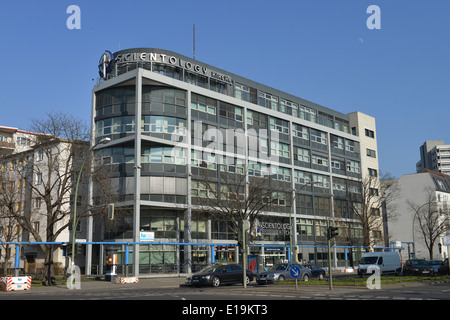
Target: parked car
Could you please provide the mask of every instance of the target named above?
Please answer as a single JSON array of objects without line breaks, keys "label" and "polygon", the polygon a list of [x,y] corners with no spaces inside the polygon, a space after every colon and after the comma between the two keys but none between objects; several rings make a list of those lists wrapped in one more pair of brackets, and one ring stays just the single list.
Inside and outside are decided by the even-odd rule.
[{"label": "parked car", "polygon": [[399,275],[402,270],[401,261],[398,252],[369,252],[364,254],[360,262],[359,261],[358,275],[361,276],[372,273],[367,270],[371,270],[370,266],[375,266],[379,267],[382,275],[388,274],[392,274]]},{"label": "parked car", "polygon": [[433,267],[434,273],[434,274],[438,274],[439,268],[443,261],[441,260],[431,260],[427,261],[429,265]]},{"label": "parked car", "polygon": [[406,260],[403,266],[403,275],[434,275],[434,271],[433,267],[429,265],[427,261],[422,259],[413,259],[409,260]]},{"label": "parked car", "polygon": [[449,258],[445,259],[443,263],[439,266],[438,274],[441,275],[447,275],[449,274],[449,270],[448,259]]},{"label": "parked car", "polygon": [[[192,285],[211,285],[217,287],[222,284],[226,284],[243,283],[243,270],[242,266],[235,264],[230,264],[226,265],[216,265],[202,269],[201,271],[193,275],[186,278],[185,284]],[[248,284],[253,280],[254,276],[252,272],[247,269],[246,272],[246,283]]]},{"label": "parked car", "polygon": [[320,279],[318,280],[323,280],[325,276],[326,272],[326,270],[315,265],[309,264],[305,265],[302,266],[306,266],[304,267],[309,268],[311,271],[311,276],[315,278],[316,277]]},{"label": "parked car", "polygon": [[297,266],[300,270],[300,275],[298,279],[304,281],[308,281],[312,276],[311,269],[305,267],[297,263],[283,263],[275,265],[268,270],[264,272],[257,274],[256,279],[257,284],[268,284],[277,282],[281,282],[287,280],[294,280],[290,274],[290,271],[293,266]]}]

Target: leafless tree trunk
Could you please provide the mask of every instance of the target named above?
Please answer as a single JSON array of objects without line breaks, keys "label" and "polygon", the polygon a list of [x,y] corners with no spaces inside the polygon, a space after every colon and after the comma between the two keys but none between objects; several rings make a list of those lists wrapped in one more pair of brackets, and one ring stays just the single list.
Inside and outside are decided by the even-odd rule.
[{"label": "leafless tree trunk", "polygon": [[[30,205],[30,210],[24,214],[12,213],[15,219],[34,241],[43,242],[55,242],[64,230],[71,226],[73,221],[73,206],[74,196],[73,191],[82,162],[86,156],[93,156],[89,152],[89,128],[82,121],[64,113],[55,113],[42,120],[34,120],[30,131],[42,134],[32,147],[34,156],[30,157],[30,161],[16,171],[17,176],[25,182],[27,197],[30,201],[37,198],[41,200],[43,205],[39,210]],[[43,284],[52,285],[54,277],[53,264],[54,244],[42,244],[40,246],[45,255],[44,276]],[[90,209],[85,202],[77,200],[79,205],[77,219]],[[82,181],[80,185],[86,186],[91,168],[84,168]],[[39,232],[35,227],[35,223],[40,223],[41,228],[46,230]],[[86,192],[79,192],[79,198]]]},{"label": "leafless tree trunk", "polygon": [[429,253],[429,259],[433,259],[433,251],[434,245],[440,236],[444,235],[450,228],[449,206],[447,202],[442,203],[442,204],[437,201],[435,191],[432,189],[425,190],[427,197],[425,203],[418,204],[408,200],[408,203],[411,213],[413,213],[413,220],[419,222],[415,225],[415,229],[413,232],[417,231],[420,232],[421,236],[424,240]]},{"label": "leafless tree trunk", "polygon": [[386,213],[387,215],[384,219],[394,219],[397,214],[394,202],[399,197],[399,189],[397,181],[388,174],[385,174],[380,177],[366,176],[360,185],[361,190],[359,192],[351,193],[351,196],[349,197],[351,209],[354,217],[362,224],[363,232],[363,246],[368,247],[376,244],[376,239],[374,236],[374,232],[383,230],[383,207],[385,205],[388,209]]}]

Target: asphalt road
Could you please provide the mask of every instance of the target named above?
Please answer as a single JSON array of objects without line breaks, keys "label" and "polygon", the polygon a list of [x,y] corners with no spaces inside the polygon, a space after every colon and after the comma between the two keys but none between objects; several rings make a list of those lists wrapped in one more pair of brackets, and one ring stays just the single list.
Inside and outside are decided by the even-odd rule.
[{"label": "asphalt road", "polygon": [[390,285],[385,285],[378,289],[372,289],[357,287],[343,287],[335,286],[331,291],[327,285],[318,286],[300,283],[296,289],[294,285],[270,285],[262,286],[252,283],[245,289],[240,285],[222,286],[218,288],[206,287],[192,287],[184,285],[184,278],[179,277],[175,278],[164,278],[142,279],[137,283],[131,284],[116,284],[105,281],[81,281],[81,289],[69,289],[63,285],[51,287],[32,287],[29,291],[0,292],[0,300],[131,300],[178,300],[182,301],[197,300],[281,300],[285,301],[292,300],[450,300],[450,281],[439,281],[424,283],[414,283]]}]

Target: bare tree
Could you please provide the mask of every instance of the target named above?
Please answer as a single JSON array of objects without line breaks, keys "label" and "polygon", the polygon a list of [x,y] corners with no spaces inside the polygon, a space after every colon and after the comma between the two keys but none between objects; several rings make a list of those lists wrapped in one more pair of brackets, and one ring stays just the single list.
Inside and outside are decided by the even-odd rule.
[{"label": "bare tree", "polygon": [[429,253],[429,259],[433,259],[433,249],[435,244],[439,237],[445,234],[450,228],[449,206],[447,202],[439,203],[436,198],[436,194],[434,189],[426,189],[426,199],[424,203],[418,204],[408,200],[409,210],[414,214],[413,221],[418,221],[418,224],[415,224],[415,228],[420,234],[424,241]]},{"label": "bare tree", "polygon": [[[248,174],[248,167],[242,164],[240,167],[233,167],[232,171],[219,169],[216,176],[216,171],[204,169],[202,177],[198,182],[201,186],[200,194],[198,194],[197,209],[205,213],[215,220],[226,222],[235,234],[240,234],[240,223],[245,220],[249,221],[251,227],[255,227],[255,222],[261,214],[282,202],[287,203],[290,198],[290,194],[285,193],[286,189],[276,188],[277,184],[268,173],[256,176]],[[225,166],[227,169],[231,166]]]},{"label": "bare tree", "polygon": [[11,256],[11,252],[12,246],[9,242],[18,241],[21,234],[21,229],[13,217],[11,213],[16,211],[21,212],[25,203],[23,200],[21,190],[23,187],[23,183],[15,179],[10,168],[7,168],[4,163],[0,175],[0,241],[2,241],[1,249],[0,262],[3,258],[3,274],[7,276],[8,270],[8,261]]},{"label": "bare tree", "polygon": [[[399,195],[399,187],[397,182],[388,172],[379,177],[373,176],[366,176],[359,186],[360,190],[351,194],[349,198],[352,216],[361,223],[363,231],[363,246],[368,247],[377,244],[377,238],[375,235],[383,230],[383,220],[390,219],[394,219],[397,214],[394,203]],[[384,218],[382,215],[384,211],[386,215]],[[383,207],[389,208],[386,210],[383,210]]]},{"label": "bare tree", "polygon": [[[29,162],[15,172],[26,184],[29,199],[40,199],[43,205],[41,209],[37,210],[30,206],[30,212],[23,214],[11,213],[17,222],[36,242],[55,242],[64,230],[66,230],[72,225],[74,196],[73,191],[81,165],[85,157],[89,155],[89,128],[82,121],[64,113],[48,114],[46,119],[40,120],[33,120],[31,131],[42,134],[32,147],[34,155]],[[53,284],[54,275],[53,258],[55,248],[53,244],[41,244],[40,247],[45,257],[43,283],[47,285]],[[78,201],[81,206],[76,209],[80,212],[77,218],[82,217],[84,213],[90,210],[83,201]],[[85,187],[90,170],[85,168],[82,183]],[[44,232],[35,228],[36,223],[40,224],[40,229],[44,229]],[[80,191],[80,195],[87,194]]]}]

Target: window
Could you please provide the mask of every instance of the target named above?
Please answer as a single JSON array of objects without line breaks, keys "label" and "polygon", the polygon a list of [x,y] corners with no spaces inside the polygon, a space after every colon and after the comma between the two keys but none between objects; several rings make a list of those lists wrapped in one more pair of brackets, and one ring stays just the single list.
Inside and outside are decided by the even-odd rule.
[{"label": "window", "polygon": [[38,150],[37,153],[37,161],[42,161],[44,157],[44,151],[42,150]]},{"label": "window", "polygon": [[299,110],[299,117],[302,119],[316,123],[316,110],[310,108],[302,105],[300,105]]},{"label": "window", "polygon": [[249,163],[248,168],[248,175],[253,176],[259,177],[263,176],[267,176],[269,173],[269,168],[267,164],[256,163],[252,162],[254,163]]},{"label": "window", "polygon": [[242,122],[243,120],[243,108],[235,106],[222,102],[220,102],[220,116],[228,119],[237,121]]},{"label": "window", "polygon": [[171,117],[159,116],[142,116],[142,134],[155,133],[166,133],[171,134],[186,135],[186,120]]},{"label": "window", "polygon": [[274,110],[278,111],[278,97],[272,95],[267,93],[261,92],[259,94],[258,104],[264,107]]},{"label": "window", "polygon": [[290,158],[290,146],[287,144],[276,142],[271,141],[271,154],[272,156],[276,155],[283,158]]},{"label": "window", "polygon": [[235,83],[235,97],[242,100],[252,102],[250,103],[255,103],[257,102],[256,95],[256,89],[237,83]]},{"label": "window", "polygon": [[368,148],[366,148],[366,155],[370,157],[376,158],[376,151]]},{"label": "window", "polygon": [[295,170],[294,173],[294,182],[298,184],[307,185],[311,184],[311,173],[302,171]]},{"label": "window", "polygon": [[191,107],[192,109],[207,113],[214,115],[216,115],[216,104],[217,104],[216,100],[202,96],[193,93],[191,99]]},{"label": "window", "polygon": [[260,128],[267,128],[268,126],[267,120],[267,116],[261,113],[255,111],[247,110],[247,124]]},{"label": "window", "polygon": [[272,166],[271,169],[272,177],[274,180],[285,181],[291,181],[291,170],[288,168],[279,167],[275,166]]},{"label": "window", "polygon": [[309,137],[308,128],[297,124],[293,124],[293,136],[306,140],[309,140]]},{"label": "window", "polygon": [[371,138],[375,138],[374,131],[367,129],[365,129],[365,134],[366,136]]},{"label": "window", "polygon": [[310,151],[307,149],[306,149],[295,147],[294,160],[296,160],[309,163],[310,161]]},{"label": "window", "polygon": [[40,197],[38,197],[34,199],[34,207],[35,209],[39,209],[41,206],[42,198]]},{"label": "window", "polygon": [[279,132],[285,134],[289,134],[289,122],[287,121],[276,118],[270,117],[269,121],[270,123],[270,130],[278,131]]},{"label": "window", "polygon": [[285,113],[289,114],[293,116],[298,117],[298,113],[299,105],[290,101],[283,99],[280,98],[280,102],[279,111]]},{"label": "window", "polygon": [[352,160],[347,160],[347,171],[349,172],[356,173],[360,173],[360,163]]},{"label": "window", "polygon": [[378,176],[377,170],[375,169],[368,168],[368,172],[369,176],[376,177]]},{"label": "window", "polygon": [[335,136],[331,136],[332,144],[333,147],[337,149],[343,150],[344,148],[344,139],[341,137]]},{"label": "window", "polygon": [[216,189],[216,185],[211,185],[211,190],[208,190],[208,186],[204,182],[198,181],[192,181],[191,184],[191,193],[193,197],[198,197],[202,198],[213,197]]},{"label": "window", "polygon": [[27,138],[22,137],[18,137],[17,140],[17,144],[20,145],[25,145],[27,146],[31,144],[31,140]]},{"label": "window", "polygon": [[327,145],[327,142],[326,133],[318,130],[312,129],[310,131],[311,137],[311,141],[318,142],[316,143]]},{"label": "window", "polygon": [[36,174],[35,172],[34,183],[35,185],[39,185],[42,184],[43,180],[42,179],[42,173],[38,172]]},{"label": "window", "polygon": [[328,176],[317,174],[312,174],[314,183],[313,181],[315,187],[324,188],[329,188],[330,186],[330,180]]},{"label": "window", "polygon": [[312,157],[312,163],[318,165],[324,166],[328,166],[328,158],[319,155],[313,154]]}]

